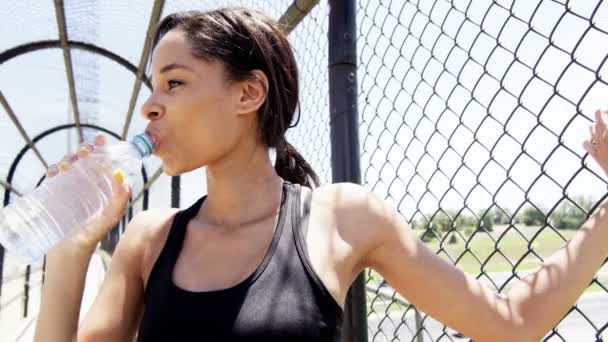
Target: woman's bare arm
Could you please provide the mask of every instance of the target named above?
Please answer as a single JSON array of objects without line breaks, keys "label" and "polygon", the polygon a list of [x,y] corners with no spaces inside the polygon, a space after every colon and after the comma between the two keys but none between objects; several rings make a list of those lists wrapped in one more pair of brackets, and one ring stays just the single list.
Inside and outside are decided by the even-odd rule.
[{"label": "woman's bare arm", "polygon": [[[45,282],[42,288],[41,302],[35,332],[34,341],[73,341],[76,337],[80,308],[88,264],[97,244],[120,219],[123,215],[130,193],[129,187],[123,183],[122,173],[115,173],[112,182],[113,196],[108,204],[99,215],[91,220],[85,229],[80,229],[52,249],[47,254],[47,264],[45,272]],[[79,159],[88,158],[95,147],[89,144],[83,144],[79,149],[77,153],[65,159],[56,166],[49,168],[48,177],[56,177],[60,173],[59,177],[68,177],[73,162],[80,163]],[[105,142],[104,136],[96,136],[95,146],[102,146]]]},{"label": "woman's bare arm", "polygon": [[[498,294],[486,287],[475,278],[435,255],[413,232],[405,220],[384,201],[369,194],[368,202],[374,210],[375,225],[357,228],[363,232],[368,230],[371,239],[377,240],[377,246],[366,255],[366,264],[377,270],[401,294],[422,310],[451,327],[478,341],[538,341],[563,317],[581,295],[601,266],[608,254],[608,204],[604,204],[577,232],[565,246],[546,259],[540,268],[514,284],[506,294]],[[364,222],[353,217],[353,222]]]},{"label": "woman's bare arm", "polygon": [[42,288],[41,303],[36,325],[34,341],[71,341],[75,340],[82,297],[87,269],[95,246],[79,248],[67,246],[63,248],[55,248],[48,253],[45,274],[45,282]]},{"label": "woman's bare arm", "polygon": [[[406,221],[388,203],[358,187],[352,186],[342,186],[340,198],[345,199],[341,205],[346,213],[341,220],[352,229],[359,231],[359,238],[373,245],[365,255],[363,264],[375,268],[400,293],[423,311],[477,341],[539,341],[564,316],[587,287],[608,254],[608,204],[603,204],[577,232],[565,246],[546,259],[541,267],[518,282],[505,294],[498,294],[487,288],[476,279],[435,255],[413,232]],[[604,170],[608,172],[608,133],[606,127],[608,114],[598,112],[590,140],[585,142],[585,148]]]},{"label": "woman's bare arm", "polygon": [[525,277],[508,291],[507,295],[513,306],[519,313],[525,322],[533,340],[540,340],[567,312],[586,289],[608,255],[608,203],[604,203],[576,233],[565,246],[546,259],[539,269]]}]

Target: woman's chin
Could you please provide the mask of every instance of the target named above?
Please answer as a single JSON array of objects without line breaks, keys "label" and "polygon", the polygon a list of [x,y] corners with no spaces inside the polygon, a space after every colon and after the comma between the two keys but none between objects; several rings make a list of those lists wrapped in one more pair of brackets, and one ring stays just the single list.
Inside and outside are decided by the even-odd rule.
[{"label": "woman's chin", "polygon": [[182,173],[174,169],[166,167],[167,166],[163,165],[163,171],[166,175],[171,177],[176,176],[181,174]]},{"label": "woman's chin", "polygon": [[174,159],[168,160],[170,159],[162,159],[162,164],[163,172],[168,176],[178,176],[202,167],[203,165],[177,163],[173,163]]},{"label": "woman's chin", "polygon": [[168,176],[175,176],[180,174],[180,172],[174,167],[170,164],[165,161],[164,160],[162,164],[163,172],[163,173],[167,175]]}]

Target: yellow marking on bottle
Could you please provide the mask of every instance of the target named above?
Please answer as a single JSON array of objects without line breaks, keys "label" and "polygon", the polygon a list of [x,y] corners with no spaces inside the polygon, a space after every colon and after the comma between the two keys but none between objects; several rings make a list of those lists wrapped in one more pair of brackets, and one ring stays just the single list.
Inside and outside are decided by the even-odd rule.
[{"label": "yellow marking on bottle", "polygon": [[120,169],[118,169],[113,172],[113,176],[120,184],[124,183],[124,174],[122,170]]}]

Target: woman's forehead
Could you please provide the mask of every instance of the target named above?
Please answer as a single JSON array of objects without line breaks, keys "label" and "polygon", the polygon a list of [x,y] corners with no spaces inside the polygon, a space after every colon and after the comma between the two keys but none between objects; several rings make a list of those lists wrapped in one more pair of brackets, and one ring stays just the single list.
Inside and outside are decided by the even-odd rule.
[{"label": "woman's forehead", "polygon": [[152,75],[159,75],[170,70],[181,69],[200,75],[205,75],[210,76],[210,73],[222,72],[223,66],[221,62],[217,60],[208,60],[196,57],[192,52],[192,47],[185,34],[178,30],[171,30],[160,39],[151,56],[150,71]]},{"label": "woman's forehead", "polygon": [[176,30],[171,30],[162,37],[154,49],[151,57],[153,70],[158,70],[155,68],[162,68],[163,65],[167,63],[174,63],[179,62],[183,64],[194,57],[191,52],[191,47],[184,34],[180,31]]}]

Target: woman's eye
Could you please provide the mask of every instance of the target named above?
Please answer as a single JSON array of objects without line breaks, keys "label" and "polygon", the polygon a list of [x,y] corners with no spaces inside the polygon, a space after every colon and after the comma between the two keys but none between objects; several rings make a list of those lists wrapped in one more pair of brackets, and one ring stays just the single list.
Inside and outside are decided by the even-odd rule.
[{"label": "woman's eye", "polygon": [[182,82],[175,80],[172,80],[168,81],[169,90],[170,89],[172,89],[182,84]]}]

